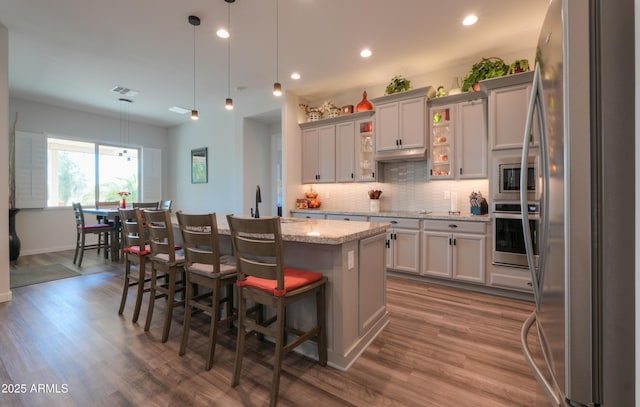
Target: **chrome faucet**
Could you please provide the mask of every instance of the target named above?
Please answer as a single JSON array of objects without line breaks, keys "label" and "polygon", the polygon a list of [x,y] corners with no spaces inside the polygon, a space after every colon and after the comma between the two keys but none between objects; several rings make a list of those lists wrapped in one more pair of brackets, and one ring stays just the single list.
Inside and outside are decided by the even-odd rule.
[{"label": "chrome faucet", "polygon": [[259,206],[258,204],[262,202],[261,198],[261,194],[260,187],[258,184],[256,187],[256,192],[255,201],[256,199],[255,207],[255,211],[252,211],[252,217],[257,218],[259,218],[260,217],[259,212]]}]

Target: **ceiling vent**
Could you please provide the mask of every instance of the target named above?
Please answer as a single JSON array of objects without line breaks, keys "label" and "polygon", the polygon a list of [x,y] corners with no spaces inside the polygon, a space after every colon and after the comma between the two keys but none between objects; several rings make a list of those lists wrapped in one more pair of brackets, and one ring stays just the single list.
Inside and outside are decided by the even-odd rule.
[{"label": "ceiling vent", "polygon": [[121,86],[117,86],[110,90],[111,91],[120,95],[130,97],[137,95],[140,92],[126,87]]}]

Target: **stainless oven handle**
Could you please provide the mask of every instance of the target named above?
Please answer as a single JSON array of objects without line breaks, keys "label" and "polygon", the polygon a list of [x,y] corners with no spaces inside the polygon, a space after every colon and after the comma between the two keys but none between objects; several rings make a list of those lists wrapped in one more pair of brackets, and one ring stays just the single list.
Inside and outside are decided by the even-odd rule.
[{"label": "stainless oven handle", "polygon": [[[502,213],[494,212],[494,218],[515,219],[521,220],[524,216],[520,213]],[[528,214],[527,219],[530,220],[538,220],[540,219],[539,215],[535,214],[535,215]]]},{"label": "stainless oven handle", "polygon": [[529,215],[527,210],[528,172],[528,160],[530,139],[533,123],[533,118],[537,101],[540,72],[539,64],[536,64],[532,86],[527,116],[525,125],[522,149],[520,177],[520,198],[521,208],[525,209],[522,213],[521,217],[524,236],[525,249],[528,266],[531,276],[535,302],[538,310],[540,306],[540,295],[541,288],[535,266],[529,221]]}]

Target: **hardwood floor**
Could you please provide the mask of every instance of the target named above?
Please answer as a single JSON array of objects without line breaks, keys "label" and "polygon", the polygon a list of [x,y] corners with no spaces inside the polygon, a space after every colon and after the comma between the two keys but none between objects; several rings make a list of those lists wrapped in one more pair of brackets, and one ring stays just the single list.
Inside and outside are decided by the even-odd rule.
[{"label": "hardwood floor", "polygon": [[[111,263],[89,252],[85,259],[82,276],[14,289],[12,302],[0,304],[0,404],[4,406],[263,406],[268,404],[273,350],[272,343],[249,340],[239,387],[230,387],[236,336],[232,330],[221,329],[212,370],[205,372],[208,320],[204,315],[194,315],[188,350],[183,357],[178,356],[182,326],[183,308],[176,310],[168,343],[160,343],[162,318],[155,318],[150,331],[145,333],[142,325],[131,322],[135,291],[131,289],[123,317],[117,315],[122,286],[123,264]],[[536,383],[522,355],[519,342],[520,327],[534,306],[530,303],[393,278],[388,278],[388,304],[390,323],[347,373],[322,366],[297,354],[288,354],[283,364],[279,401],[279,406],[522,406],[545,405],[539,397]],[[71,263],[73,251],[21,257],[17,268],[32,264],[60,263],[75,269]],[[164,308],[164,301],[158,301],[156,306]],[[146,314],[147,297],[141,314]]]}]

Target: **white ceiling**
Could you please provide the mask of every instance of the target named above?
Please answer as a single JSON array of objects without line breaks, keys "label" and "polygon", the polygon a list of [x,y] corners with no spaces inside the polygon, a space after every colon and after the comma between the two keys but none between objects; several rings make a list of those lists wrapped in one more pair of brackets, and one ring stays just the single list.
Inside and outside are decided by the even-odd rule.
[{"label": "white ceiling", "polygon": [[[222,0],[0,0],[0,22],[9,29],[9,96],[114,116],[119,114],[118,96],[109,90],[118,85],[140,90],[130,110],[132,119],[168,127],[188,122],[190,118],[167,111],[173,105],[191,108],[193,104],[193,28],[187,21],[189,15],[198,15],[203,22],[196,30],[196,105],[202,115],[209,109],[222,109],[227,92],[227,43],[215,36],[215,30],[227,23],[227,3]],[[400,72],[406,77],[433,71],[481,57],[514,52],[534,46],[549,0],[279,0],[279,79],[286,91],[315,99],[327,97],[368,85],[385,83]],[[231,7],[231,95],[236,97],[239,87],[247,88],[241,92],[269,93],[276,76],[276,0],[237,0]],[[478,15],[479,23],[465,28],[459,23],[469,12]],[[372,48],[374,55],[366,61],[358,56],[363,46]],[[304,76],[298,81],[290,80],[289,75],[295,69]]]}]

